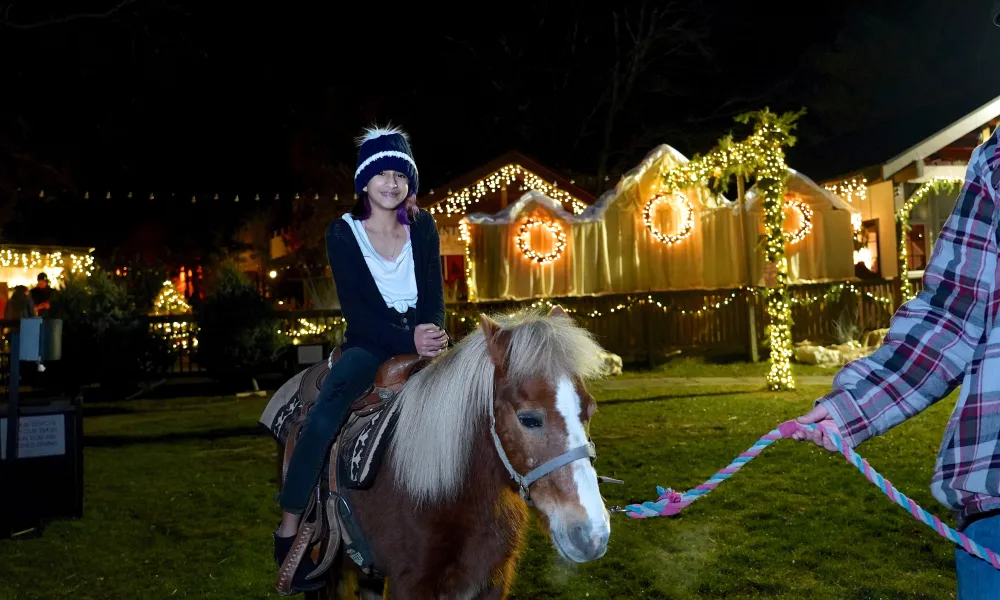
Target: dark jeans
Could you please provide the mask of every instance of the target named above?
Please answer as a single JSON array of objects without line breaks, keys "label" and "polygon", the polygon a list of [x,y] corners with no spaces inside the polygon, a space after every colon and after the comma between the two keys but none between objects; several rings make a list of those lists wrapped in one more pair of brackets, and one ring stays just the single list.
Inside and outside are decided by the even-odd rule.
[{"label": "dark jeans", "polygon": [[[1000,570],[995,569],[991,564],[966,552],[962,547],[956,547],[955,552],[958,594],[958,600],[984,600],[997,598],[1000,593]],[[961,532],[983,547],[1000,552],[1000,514],[978,519]]]},{"label": "dark jeans", "polygon": [[373,381],[382,361],[364,349],[353,347],[345,350],[328,374],[314,406],[308,415],[291,457],[280,499],[280,505],[283,511],[300,515],[305,509],[308,499],[319,479],[320,472],[325,463],[330,446],[345,421],[350,406]]}]

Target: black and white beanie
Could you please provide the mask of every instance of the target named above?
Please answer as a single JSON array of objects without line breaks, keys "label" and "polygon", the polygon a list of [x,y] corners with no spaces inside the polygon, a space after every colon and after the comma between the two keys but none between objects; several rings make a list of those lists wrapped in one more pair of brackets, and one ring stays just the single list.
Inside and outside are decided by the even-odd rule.
[{"label": "black and white beanie", "polygon": [[376,126],[366,129],[364,134],[358,139],[359,149],[357,166],[354,178],[355,184],[355,193],[360,196],[362,190],[373,176],[384,170],[393,170],[406,174],[409,181],[409,194],[416,195],[419,189],[418,170],[409,143],[407,134],[399,128],[390,125],[386,127]]}]

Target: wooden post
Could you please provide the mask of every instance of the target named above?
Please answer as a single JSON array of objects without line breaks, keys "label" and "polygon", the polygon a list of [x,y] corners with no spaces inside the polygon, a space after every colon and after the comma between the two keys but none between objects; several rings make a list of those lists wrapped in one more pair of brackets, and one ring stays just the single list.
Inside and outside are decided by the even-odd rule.
[{"label": "wooden post", "polygon": [[752,249],[747,231],[746,213],[744,209],[745,193],[745,183],[743,175],[737,175],[738,213],[740,217],[740,235],[742,250],[744,256],[749,290],[747,296],[750,343],[750,358],[753,363],[759,362],[759,357],[756,324],[756,308],[752,289],[754,285],[752,269]]}]

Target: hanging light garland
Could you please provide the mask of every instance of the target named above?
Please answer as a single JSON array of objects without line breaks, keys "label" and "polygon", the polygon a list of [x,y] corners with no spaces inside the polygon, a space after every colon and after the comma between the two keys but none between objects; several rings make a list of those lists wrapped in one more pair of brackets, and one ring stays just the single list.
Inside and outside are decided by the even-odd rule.
[{"label": "hanging light garland", "polygon": [[666,193],[674,193],[714,178],[720,187],[733,176],[755,176],[757,188],[762,193],[766,236],[765,260],[776,267],[775,285],[767,290],[766,310],[770,320],[769,333],[771,368],[767,377],[767,386],[773,390],[787,390],[795,387],[791,369],[793,350],[791,334],[791,301],[788,290],[789,278],[785,251],[786,239],[782,228],[784,219],[784,199],[789,172],[784,157],[783,147],[793,145],[796,139],[790,134],[801,112],[778,115],[766,110],[740,115],[735,119],[743,124],[755,120],[754,132],[743,141],[735,142],[730,134],[722,139],[713,151],[702,157],[696,157],[686,164],[669,169],[662,174],[661,189]]},{"label": "hanging light garland", "polygon": [[941,195],[958,193],[964,183],[964,179],[933,178],[923,184],[905,201],[896,214],[896,220],[900,227],[900,233],[898,245],[899,269],[901,284],[902,301],[905,302],[915,297],[915,291],[907,275],[909,270],[908,265],[907,236],[911,229],[909,221],[910,215],[915,206],[921,202],[930,194]]},{"label": "hanging light garland", "polygon": [[812,222],[813,211],[804,201],[798,200],[787,202],[787,207],[799,213],[800,217],[800,226],[796,231],[784,234],[788,244],[794,244],[805,238],[811,231],[813,227]]},{"label": "hanging light garland", "polygon": [[48,252],[42,252],[38,250],[21,250],[9,248],[0,248],[0,267],[19,267],[25,270],[37,269],[48,270],[55,268],[68,269],[69,273],[91,275],[94,268],[94,257],[90,254],[84,254],[64,253],[60,251]]},{"label": "hanging light garland", "polygon": [[[743,287],[729,293],[721,300],[708,302],[696,309],[682,308],[666,300],[657,300],[650,294],[643,297],[627,297],[625,301],[607,309],[608,315],[630,310],[635,306],[654,305],[664,313],[673,313],[685,316],[699,316],[711,313],[729,305],[745,293],[755,295],[759,293],[756,289]],[[790,303],[795,306],[804,308],[819,302],[839,299],[844,290],[859,296],[864,296],[886,310],[891,315],[893,298],[877,296],[867,291],[863,291],[850,282],[843,282],[830,285],[824,293],[802,298],[792,298]],[[595,309],[588,312],[581,312],[568,306],[565,301],[559,303],[560,307],[568,313],[590,318],[598,318],[608,316],[599,310]],[[556,306],[550,299],[545,298],[517,304],[513,311],[527,308],[552,307]],[[475,321],[475,313],[469,310],[461,311],[446,309],[448,314],[459,318],[459,322]]]},{"label": "hanging light garland", "polygon": [[[543,221],[535,218],[529,218],[520,226],[516,241],[516,245],[525,257],[539,264],[551,263],[560,258],[566,246],[566,235],[561,226],[554,221],[550,220]],[[553,250],[545,254],[541,254],[531,248],[529,238],[531,230],[536,227],[545,227],[554,237]]]},{"label": "hanging light garland", "polygon": [[867,199],[867,179],[864,177],[853,177],[853,178],[826,185],[825,188],[829,191],[838,195],[850,203],[862,202]]},{"label": "hanging light garland", "polygon": [[494,193],[520,179],[522,183],[521,190],[536,190],[559,202],[575,214],[581,214],[588,206],[571,194],[558,188],[556,184],[547,182],[541,177],[518,164],[508,164],[473,184],[456,192],[449,191],[448,196],[438,204],[428,209],[431,214],[444,214],[448,216],[455,214],[466,214],[471,207],[489,194]]},{"label": "hanging light garland", "polygon": [[[668,245],[673,245],[679,243],[688,237],[692,233],[694,222],[694,210],[690,200],[680,193],[656,193],[645,205],[643,216],[645,226],[657,240]],[[653,215],[657,204],[674,198],[681,206],[684,213],[680,230],[675,234],[664,234],[653,225]]]},{"label": "hanging light garland", "polygon": [[[845,199],[847,202],[852,204],[861,203],[867,200],[867,186],[868,182],[865,177],[854,177],[831,184],[824,185],[825,189]],[[851,214],[851,221],[854,232],[858,233],[861,231],[863,223],[863,217],[860,212]]]},{"label": "hanging light garland", "polygon": [[280,329],[276,331],[281,335],[285,336],[290,339],[293,345],[299,345],[301,342],[301,338],[313,338],[323,336],[329,332],[333,332],[342,327],[346,327],[347,321],[342,316],[331,318],[330,322],[322,322],[318,323],[312,320],[304,318],[298,318],[291,326],[284,330]]}]

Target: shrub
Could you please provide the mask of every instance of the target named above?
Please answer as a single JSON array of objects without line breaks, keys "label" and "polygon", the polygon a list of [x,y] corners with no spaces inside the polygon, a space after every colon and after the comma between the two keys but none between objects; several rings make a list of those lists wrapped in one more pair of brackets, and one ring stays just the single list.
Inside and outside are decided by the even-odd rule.
[{"label": "shrub", "polygon": [[112,279],[105,271],[95,270],[91,276],[69,275],[62,290],[53,298],[51,316],[63,320],[62,357],[54,366],[60,382],[72,391],[83,385],[96,382],[100,384],[103,396],[113,400],[124,396],[151,377],[162,374],[172,360],[167,341],[151,334],[143,315],[129,298],[123,284]]},{"label": "shrub", "polygon": [[275,362],[281,347],[278,320],[268,300],[262,296],[253,284],[232,263],[226,262],[220,267],[214,288],[196,312],[199,327],[198,344],[198,362],[215,377],[230,383],[250,382],[255,375]]}]

